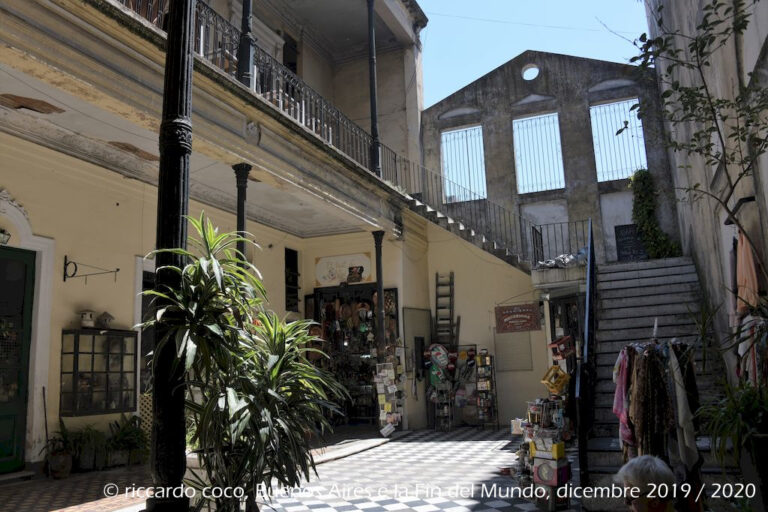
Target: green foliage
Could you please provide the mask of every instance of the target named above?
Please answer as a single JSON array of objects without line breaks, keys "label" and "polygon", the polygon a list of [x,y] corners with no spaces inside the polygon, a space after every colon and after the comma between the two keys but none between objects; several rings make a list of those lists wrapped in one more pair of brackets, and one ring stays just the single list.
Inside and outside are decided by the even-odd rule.
[{"label": "green foliage", "polygon": [[110,432],[110,436],[106,444],[107,449],[111,451],[118,451],[122,450],[131,451],[146,451],[148,447],[148,442],[146,434],[141,427],[139,416],[128,416],[122,414],[120,420],[112,422],[109,426]]},{"label": "green foliage", "polygon": [[643,169],[635,172],[630,181],[630,187],[633,192],[633,205],[632,214],[633,222],[636,224],[648,256],[653,259],[679,256],[681,252],[680,245],[673,241],[669,237],[659,226],[656,216],[656,193],[651,175],[649,171]]},{"label": "green foliage", "polygon": [[[188,445],[196,446],[201,466],[188,483],[193,486],[242,487],[252,501],[261,485],[270,489],[273,478],[281,485],[296,486],[315,469],[309,443],[309,434],[321,434],[330,427],[325,412],[339,412],[334,402],[346,396],[346,391],[330,374],[314,366],[307,358],[313,338],[308,332],[311,321],[286,323],[273,313],[264,311],[262,304],[265,292],[257,270],[235,249],[238,241],[250,242],[235,233],[220,234],[202,214],[199,220],[188,220],[199,238],[189,240],[193,250],[171,250],[187,258],[185,268],[169,268],[181,276],[180,288],[148,292],[164,299],[165,305],[150,324],[162,324],[168,331],[159,344],[175,343],[178,363],[184,366],[187,389],[187,414],[192,435],[188,437]],[[241,510],[237,499],[215,499],[216,511]]]},{"label": "green foliage", "polygon": [[41,450],[41,453],[44,452],[49,456],[55,454],[63,453],[74,454],[75,452],[75,447],[73,435],[67,428],[62,419],[60,417],[59,422],[59,430],[51,436]]},{"label": "green foliage", "polygon": [[768,434],[768,389],[763,386],[756,387],[746,383],[741,383],[736,386],[725,385],[726,396],[718,402],[701,407],[697,414],[703,421],[703,429],[711,438],[713,450],[721,464],[725,467],[726,456],[730,450],[737,466],[743,450],[747,450],[756,461],[754,446],[758,436]]},{"label": "green foliage", "polygon": [[[736,89],[726,88],[722,97],[716,94],[722,89],[709,81],[718,75],[713,68],[713,57],[722,49],[744,33],[751,20],[757,0],[708,0],[702,5],[697,24],[692,32],[685,31],[687,23],[678,22],[673,28],[665,24],[662,4],[656,10],[655,23],[658,28],[656,38],[643,33],[635,42],[640,54],[631,59],[642,70],[655,69],[662,84],[661,104],[663,117],[671,126],[667,143],[672,150],[697,157],[714,171],[721,172],[726,184],[723,190],[709,190],[708,183],[695,183],[696,177],[689,177],[691,185],[683,188],[692,202],[706,197],[716,202],[746,236],[754,251],[755,246],[732,208],[732,199],[740,182],[754,173],[755,165],[768,148],[768,116],[763,115],[768,109],[768,88],[761,85],[761,81],[750,76],[744,81],[737,62]],[[641,118],[647,106],[640,104],[639,107]],[[759,269],[765,273],[765,267],[760,260]],[[711,173],[705,172],[704,176],[708,180]],[[700,166],[695,160],[691,165]]]}]

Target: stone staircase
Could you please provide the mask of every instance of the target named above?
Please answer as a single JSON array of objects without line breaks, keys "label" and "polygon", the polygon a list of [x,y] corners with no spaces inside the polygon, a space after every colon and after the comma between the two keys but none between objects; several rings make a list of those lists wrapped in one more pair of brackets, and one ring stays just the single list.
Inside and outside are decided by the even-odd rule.
[{"label": "stone staircase", "polygon": [[[693,316],[699,311],[701,298],[696,270],[690,258],[670,258],[629,263],[605,264],[598,267],[597,284],[597,378],[595,390],[595,420],[588,444],[588,465],[591,485],[609,485],[623,462],[618,436],[618,420],[612,411],[615,386],[612,380],[613,366],[622,348],[628,343],[648,341],[652,336],[654,319],[658,320],[658,339],[664,340],[676,339],[694,344],[696,340],[696,326]],[[722,374],[722,365],[711,354],[707,356],[705,368],[702,350],[697,350],[695,357],[698,390],[703,404],[721,397],[718,382]],[[702,471],[705,482],[732,480],[737,472],[733,467],[724,473],[710,449],[708,438],[700,438],[697,443],[705,461]],[[585,510],[619,510],[625,507],[621,502],[608,500],[584,500]]]},{"label": "stone staircase", "polygon": [[521,248],[508,247],[498,241],[492,240],[463,221],[448,215],[429,206],[416,197],[409,196],[409,202],[410,209],[430,221],[451,232],[511,265],[512,265],[530,274],[531,268],[530,263]]}]

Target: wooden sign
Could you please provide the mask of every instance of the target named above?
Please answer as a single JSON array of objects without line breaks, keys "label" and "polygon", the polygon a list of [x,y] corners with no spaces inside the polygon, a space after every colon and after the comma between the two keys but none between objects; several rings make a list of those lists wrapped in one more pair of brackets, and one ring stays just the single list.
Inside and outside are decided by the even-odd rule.
[{"label": "wooden sign", "polygon": [[496,333],[505,333],[529,331],[540,330],[541,326],[539,306],[538,303],[503,306],[498,306],[495,308],[496,324]]},{"label": "wooden sign", "polygon": [[649,259],[635,224],[619,225],[614,227],[615,233],[617,256],[617,261],[635,261]]}]

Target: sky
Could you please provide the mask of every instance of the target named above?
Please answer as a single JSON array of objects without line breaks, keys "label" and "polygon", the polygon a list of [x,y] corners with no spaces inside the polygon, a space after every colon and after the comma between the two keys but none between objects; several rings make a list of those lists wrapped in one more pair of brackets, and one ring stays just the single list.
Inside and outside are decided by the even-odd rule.
[{"label": "sky", "polygon": [[644,5],[640,0],[418,0],[430,21],[421,34],[423,49],[424,107],[428,107],[527,50],[537,50],[625,63],[637,52],[630,42],[621,38],[633,40],[647,30]]}]

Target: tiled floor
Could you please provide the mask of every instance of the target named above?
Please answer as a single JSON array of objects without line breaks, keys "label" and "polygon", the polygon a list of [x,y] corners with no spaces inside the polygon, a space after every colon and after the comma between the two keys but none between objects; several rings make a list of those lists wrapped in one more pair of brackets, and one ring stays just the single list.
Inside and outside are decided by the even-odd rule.
[{"label": "tiled floor", "polygon": [[[300,489],[287,493],[275,495],[271,502],[262,504],[260,510],[280,512],[375,512],[402,511],[430,512],[437,511],[460,512],[531,511],[537,509],[533,504],[519,496],[520,488],[508,477],[499,475],[499,468],[510,466],[515,458],[513,450],[519,443],[510,443],[508,431],[483,431],[466,428],[447,433],[421,431],[353,455],[318,465],[318,475]],[[64,480],[37,480],[0,486],[0,510],[28,512],[109,512],[132,506],[140,507],[143,499],[121,496],[104,498],[104,486],[112,482],[120,488],[150,486],[151,480],[147,466],[90,473],[76,474]]]},{"label": "tiled floor", "polygon": [[507,431],[482,431],[474,429],[459,429],[449,433],[419,432],[370,450],[318,466],[318,475],[300,489],[281,494],[276,493],[271,503],[265,503],[260,509],[281,512],[383,512],[405,510],[420,512],[445,511],[453,512],[518,511],[537,510],[534,504],[519,496],[521,489],[508,477],[499,475],[499,468],[510,466],[515,459]]}]

